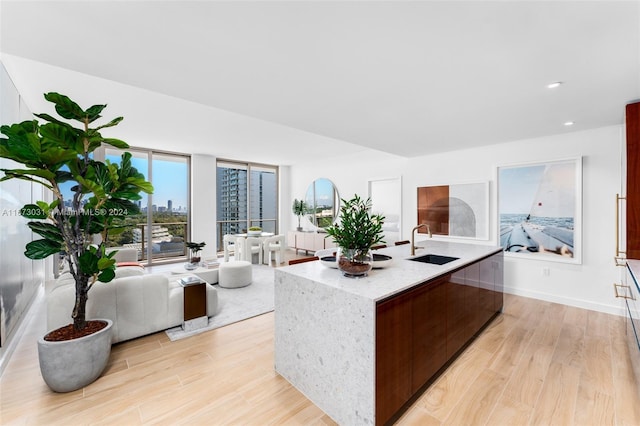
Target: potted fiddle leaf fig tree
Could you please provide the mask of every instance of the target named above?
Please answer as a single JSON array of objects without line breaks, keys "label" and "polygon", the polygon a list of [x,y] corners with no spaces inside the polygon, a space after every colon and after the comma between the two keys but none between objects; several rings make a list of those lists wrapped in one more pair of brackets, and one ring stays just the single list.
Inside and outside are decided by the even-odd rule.
[{"label": "potted fiddle leaf fig tree", "polygon": [[[11,169],[0,169],[5,174],[0,180],[19,179],[42,185],[51,192],[53,201],[37,201],[22,208],[20,214],[30,221],[26,224],[39,238],[27,243],[25,253],[26,257],[36,260],[61,253],[75,284],[75,304],[70,309],[72,324],[52,331],[39,340],[38,347],[41,371],[46,384],[55,391],[64,392],[81,388],[98,378],[108,361],[111,345],[110,320],[86,320],[86,306],[90,291],[93,287],[113,280],[115,276],[115,251],[106,252],[110,236],[123,231],[124,219],[139,212],[137,204],[142,192],[151,193],[154,188],[131,163],[131,154],[125,151],[118,164],[99,160],[94,155],[96,150],[104,144],[124,150],[130,146],[122,140],[102,136],[101,131],[117,125],[124,118],[118,117],[104,124],[92,127],[94,122],[99,119],[106,105],[94,105],[85,110],[65,95],[51,92],[44,95],[45,99],[53,104],[58,117],[43,113],[34,115],[45,122],[34,120],[1,126],[0,157],[12,160],[22,167]],[[71,186],[69,196],[65,195],[63,184]]]},{"label": "potted fiddle leaf fig tree", "polygon": [[383,241],[383,232],[382,227],[385,216],[370,213],[372,204],[370,198],[365,200],[356,195],[350,200],[341,200],[342,204],[340,210],[339,222],[327,228],[327,233],[339,247],[338,267],[345,276],[352,277],[364,276],[373,268],[373,257],[371,253],[371,247]]}]

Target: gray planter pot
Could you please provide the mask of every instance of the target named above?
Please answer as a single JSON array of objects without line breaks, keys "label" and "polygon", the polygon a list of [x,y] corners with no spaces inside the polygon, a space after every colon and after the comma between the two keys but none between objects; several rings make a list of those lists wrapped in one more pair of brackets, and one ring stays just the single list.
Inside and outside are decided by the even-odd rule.
[{"label": "gray planter pot", "polygon": [[42,376],[47,385],[55,392],[70,392],[81,388],[95,381],[103,372],[108,362],[111,349],[111,333],[113,322],[108,319],[99,319],[107,323],[107,326],[98,332],[91,335],[69,341],[53,342],[45,341],[43,336],[38,341],[38,351],[40,368]]}]

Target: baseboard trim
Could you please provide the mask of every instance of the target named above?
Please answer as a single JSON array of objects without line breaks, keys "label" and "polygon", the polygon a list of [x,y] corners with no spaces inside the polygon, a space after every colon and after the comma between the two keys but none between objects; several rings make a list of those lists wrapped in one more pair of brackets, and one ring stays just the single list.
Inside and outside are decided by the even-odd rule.
[{"label": "baseboard trim", "polygon": [[620,316],[626,316],[626,311],[623,305],[618,306],[602,304],[580,299],[566,297],[528,290],[525,290],[504,286],[504,292],[509,294],[541,300],[594,311]]}]

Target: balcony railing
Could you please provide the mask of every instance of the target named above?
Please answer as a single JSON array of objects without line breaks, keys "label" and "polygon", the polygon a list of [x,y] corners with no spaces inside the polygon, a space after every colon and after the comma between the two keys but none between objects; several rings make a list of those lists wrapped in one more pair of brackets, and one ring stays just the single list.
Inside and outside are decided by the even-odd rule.
[{"label": "balcony railing", "polygon": [[[186,258],[188,254],[185,244],[187,232],[187,223],[183,222],[166,222],[162,223],[151,223],[152,235],[152,255],[151,260],[165,260]],[[138,259],[141,261],[148,260],[148,224],[144,223],[138,223],[135,228],[138,232],[134,231],[134,242],[122,244],[124,247],[135,248],[138,250]]]},{"label": "balcony railing", "polygon": [[[217,221],[217,251],[221,252],[223,249],[222,241],[225,234],[229,234],[246,233],[249,226],[258,226],[262,228],[263,232],[271,232],[276,233],[277,225],[277,219],[251,219],[250,221],[245,220],[235,220]],[[249,221],[250,225],[246,225]]]}]

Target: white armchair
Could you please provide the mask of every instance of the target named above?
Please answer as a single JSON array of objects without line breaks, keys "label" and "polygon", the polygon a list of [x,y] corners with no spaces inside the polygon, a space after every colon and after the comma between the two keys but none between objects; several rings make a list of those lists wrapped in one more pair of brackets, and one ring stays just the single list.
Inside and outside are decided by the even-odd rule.
[{"label": "white armchair", "polygon": [[262,243],[260,238],[254,237],[238,237],[236,241],[235,260],[243,260],[247,261],[252,262],[253,254],[258,254],[259,259],[259,263],[262,263],[263,256],[262,255]]},{"label": "white armchair", "polygon": [[271,260],[271,254],[275,252],[276,258],[276,264],[278,265],[284,262],[285,246],[286,246],[285,237],[284,235],[276,235],[263,240],[263,263],[270,264]]},{"label": "white armchair", "polygon": [[228,263],[230,254],[234,254],[235,257],[235,247],[236,237],[230,234],[227,234],[223,236],[223,245],[224,261]]}]

